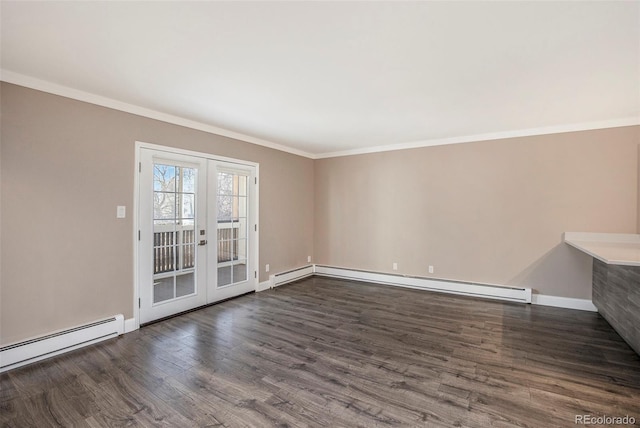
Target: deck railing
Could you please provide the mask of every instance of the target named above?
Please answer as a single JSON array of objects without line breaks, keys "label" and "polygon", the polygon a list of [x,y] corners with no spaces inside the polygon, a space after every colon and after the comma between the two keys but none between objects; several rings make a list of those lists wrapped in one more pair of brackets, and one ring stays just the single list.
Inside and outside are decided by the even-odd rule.
[{"label": "deck railing", "polygon": [[[172,230],[163,230],[154,232],[154,274],[159,274],[169,272],[191,269],[195,267],[196,245],[196,236],[195,231],[192,226],[183,226],[177,225],[174,230],[171,224]],[[238,227],[230,227],[228,228],[219,228],[217,232],[218,263],[234,261],[239,259],[238,246]]]}]

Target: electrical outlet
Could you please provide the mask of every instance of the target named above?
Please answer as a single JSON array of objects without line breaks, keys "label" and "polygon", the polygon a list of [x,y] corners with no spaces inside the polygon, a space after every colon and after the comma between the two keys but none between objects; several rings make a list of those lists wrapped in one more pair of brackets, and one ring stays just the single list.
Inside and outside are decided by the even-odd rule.
[{"label": "electrical outlet", "polygon": [[265,266],[265,272],[269,272],[270,270],[270,266],[271,265],[267,264]]},{"label": "electrical outlet", "polygon": [[434,273],[434,267],[430,265],[428,268],[428,272],[430,273]]},{"label": "electrical outlet", "polygon": [[311,260],[311,256],[308,256],[307,258],[307,262],[309,262],[310,264]]},{"label": "electrical outlet", "polygon": [[398,270],[398,264],[399,263],[395,262],[393,264],[393,269],[394,271]]}]

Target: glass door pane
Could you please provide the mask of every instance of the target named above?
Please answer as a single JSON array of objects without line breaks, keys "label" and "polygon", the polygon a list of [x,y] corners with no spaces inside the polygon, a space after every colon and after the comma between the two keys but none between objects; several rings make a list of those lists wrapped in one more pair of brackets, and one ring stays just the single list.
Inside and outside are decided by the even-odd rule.
[{"label": "glass door pane", "polygon": [[137,169],[139,179],[138,232],[138,295],[139,319],[142,324],[181,312],[253,291],[257,288],[257,273],[255,267],[257,260],[257,213],[253,211],[257,208],[257,165],[248,165],[164,150],[140,148],[140,165]]},{"label": "glass door pane", "polygon": [[153,168],[153,267],[153,304],[165,302],[182,297],[196,294],[195,267],[196,241],[196,197],[195,188],[197,169],[165,163],[154,163]]},{"label": "glass door pane", "polygon": [[217,252],[218,256],[217,263],[217,287],[219,288],[246,281],[248,277],[248,267],[247,263],[248,249],[248,229],[249,225],[248,216],[248,175],[222,171],[217,173],[217,189],[216,193],[217,209]]}]

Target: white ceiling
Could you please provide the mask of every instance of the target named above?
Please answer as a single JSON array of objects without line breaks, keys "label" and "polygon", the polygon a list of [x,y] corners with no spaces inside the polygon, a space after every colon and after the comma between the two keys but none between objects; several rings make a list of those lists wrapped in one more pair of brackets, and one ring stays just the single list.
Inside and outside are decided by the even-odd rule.
[{"label": "white ceiling", "polygon": [[640,122],[640,2],[144,2],[1,2],[3,80],[35,79],[236,132],[259,142],[272,142],[318,158],[333,152],[352,153],[380,146],[452,142],[489,135],[516,135],[543,129],[574,129]]}]

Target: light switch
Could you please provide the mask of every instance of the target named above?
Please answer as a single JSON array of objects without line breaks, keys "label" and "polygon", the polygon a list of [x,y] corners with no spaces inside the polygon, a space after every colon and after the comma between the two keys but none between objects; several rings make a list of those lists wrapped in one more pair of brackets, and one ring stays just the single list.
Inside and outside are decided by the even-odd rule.
[{"label": "light switch", "polygon": [[126,206],[117,206],[117,218],[125,218],[126,216]]}]

